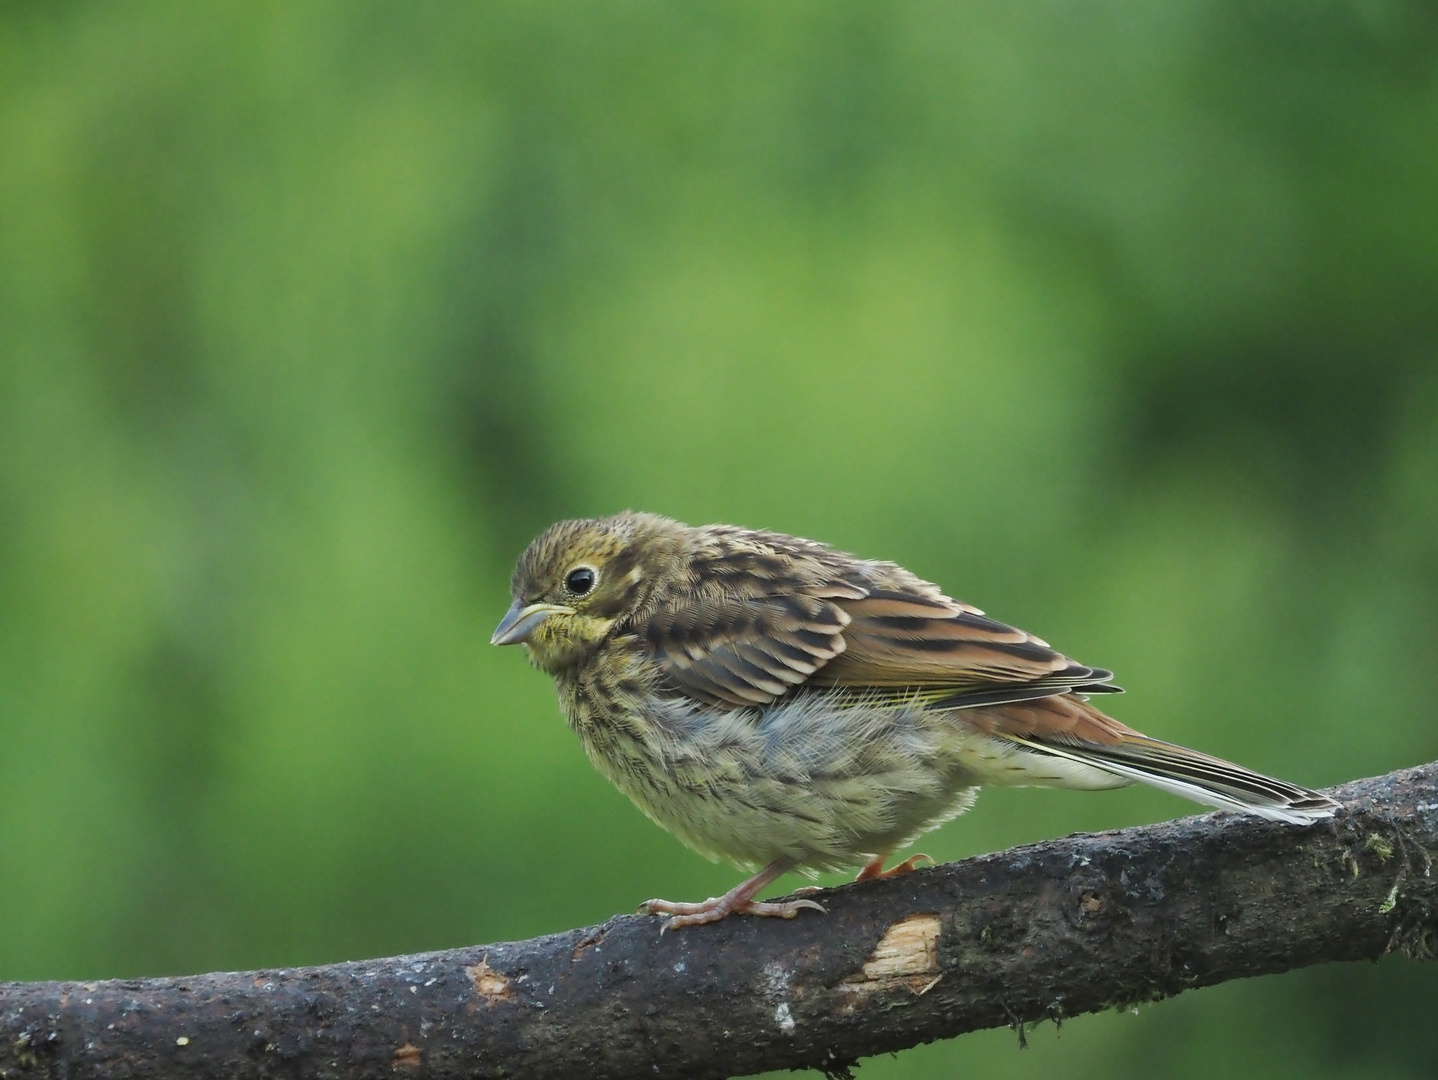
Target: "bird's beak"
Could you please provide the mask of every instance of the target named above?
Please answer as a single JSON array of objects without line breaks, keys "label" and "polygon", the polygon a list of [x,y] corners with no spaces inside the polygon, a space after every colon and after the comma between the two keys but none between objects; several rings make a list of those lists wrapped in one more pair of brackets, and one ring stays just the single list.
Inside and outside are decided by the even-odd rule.
[{"label": "bird's beak", "polygon": [[556,614],[574,614],[574,609],[567,606],[538,602],[523,606],[520,600],[514,600],[491,637],[491,645],[508,645],[526,642],[538,627],[549,617]]}]

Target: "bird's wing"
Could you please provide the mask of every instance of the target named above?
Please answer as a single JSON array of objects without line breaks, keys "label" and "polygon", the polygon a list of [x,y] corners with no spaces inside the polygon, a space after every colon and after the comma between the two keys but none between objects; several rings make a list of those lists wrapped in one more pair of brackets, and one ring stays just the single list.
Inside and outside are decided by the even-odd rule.
[{"label": "bird's wing", "polygon": [[1112,673],[1074,663],[1029,634],[985,617],[978,609],[944,596],[937,588],[892,564],[860,561],[801,540],[774,534],[715,529],[705,534],[708,546],[691,554],[686,580],[660,595],[633,627],[673,688],[703,701],[747,706],[766,705],[801,685],[855,689],[869,697],[890,696],[946,708],[964,708],[1049,697],[1079,689],[1093,693],[1117,689],[1106,685]]},{"label": "bird's wing", "polygon": [[985,616],[979,609],[948,598],[920,580],[905,581],[907,574],[889,573],[890,581],[872,585],[864,597],[839,603],[850,620],[844,631],[845,653],[816,674],[815,685],[873,688],[910,688],[920,691],[925,702],[941,707],[971,707],[1042,698],[1075,691],[1114,692],[1109,671],[1076,663],[1033,635]]},{"label": "bird's wing", "polygon": [[718,526],[699,531],[697,547],[687,553],[684,576],[666,583],[647,608],[626,628],[640,639],[673,689],[705,702],[762,707],[804,683],[846,648],[844,632],[851,619],[839,603],[867,596],[865,587],[842,580],[823,546],[785,536]]},{"label": "bird's wing", "polygon": [[798,594],[751,598],[708,598],[656,610],[643,627],[643,637],[669,682],[679,690],[701,700],[745,706],[766,705],[811,678],[815,672],[843,651],[847,615],[831,600]]}]

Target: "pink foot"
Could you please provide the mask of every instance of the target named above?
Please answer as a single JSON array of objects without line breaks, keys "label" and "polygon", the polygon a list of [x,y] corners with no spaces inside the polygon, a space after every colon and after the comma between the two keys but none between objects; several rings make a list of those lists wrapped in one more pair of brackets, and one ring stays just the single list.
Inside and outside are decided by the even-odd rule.
[{"label": "pink foot", "polygon": [[861,868],[854,880],[857,882],[862,881],[888,878],[912,872],[916,869],[919,862],[923,861],[933,865],[935,860],[926,854],[917,854],[887,870],[882,869],[886,856],[878,856]]},{"label": "pink foot", "polygon": [[640,908],[641,913],[671,915],[660,931],[717,922],[732,914],[744,914],[792,919],[802,910],[811,909],[826,914],[826,909],[813,900],[799,899],[776,902],[753,901],[754,894],[793,866],[789,863],[780,861],[771,864],[724,895],[698,903],[683,903],[654,899],[645,902]]}]

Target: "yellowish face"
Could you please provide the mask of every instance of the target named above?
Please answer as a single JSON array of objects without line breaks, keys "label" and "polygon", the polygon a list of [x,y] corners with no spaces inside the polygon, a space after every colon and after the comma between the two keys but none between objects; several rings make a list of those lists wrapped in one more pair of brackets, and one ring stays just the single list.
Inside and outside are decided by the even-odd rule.
[{"label": "yellowish face", "polygon": [[522,644],[534,664],[554,673],[581,660],[608,636],[617,621],[637,609],[647,591],[641,555],[643,548],[626,518],[566,521],[551,527],[531,544],[519,561],[512,583],[513,603],[491,639],[495,645]]},{"label": "yellowish face", "polygon": [[524,643],[526,652],[533,663],[547,670],[553,671],[565,666],[607,638],[615,620],[599,618],[576,611],[572,613],[559,612],[545,619]]}]

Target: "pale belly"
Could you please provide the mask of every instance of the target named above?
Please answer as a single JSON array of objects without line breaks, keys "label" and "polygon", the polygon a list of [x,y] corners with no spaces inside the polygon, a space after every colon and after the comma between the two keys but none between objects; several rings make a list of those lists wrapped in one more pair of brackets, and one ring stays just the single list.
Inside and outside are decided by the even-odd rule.
[{"label": "pale belly", "polygon": [[979,732],[964,723],[961,712],[942,712],[913,707],[837,705],[829,695],[815,692],[764,711],[714,708],[678,699],[651,698],[643,723],[620,729],[574,725],[595,765],[650,817],[700,853],[753,869],[781,858],[809,871],[846,869],[901,849],[918,836],[968,809],[982,784],[1029,785],[1093,788],[1121,786],[1125,781],[1101,770],[1038,753]]}]

